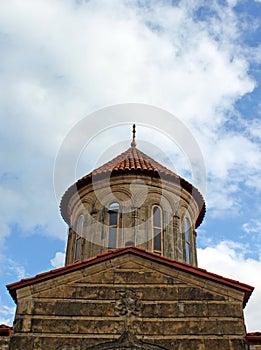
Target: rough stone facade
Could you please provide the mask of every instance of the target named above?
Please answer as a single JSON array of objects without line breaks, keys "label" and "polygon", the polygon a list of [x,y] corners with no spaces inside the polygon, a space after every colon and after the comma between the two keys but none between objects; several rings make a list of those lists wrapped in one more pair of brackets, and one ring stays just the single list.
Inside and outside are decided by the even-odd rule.
[{"label": "rough stone facade", "polygon": [[9,349],[9,345],[11,333],[12,331],[12,327],[8,326],[4,324],[1,324],[0,327],[0,350],[7,350]]},{"label": "rough stone facade", "polygon": [[[196,188],[137,149],[133,141],[132,148],[79,180],[67,190],[61,201],[61,213],[69,228],[65,267],[23,280],[8,286],[10,292],[17,304],[13,335],[10,339],[10,350],[164,350],[259,350],[256,343],[247,343],[243,314],[243,308],[254,288],[207,272],[197,267],[196,243],[196,229],[202,221],[205,213],[205,204],[203,198]],[[0,346],[0,350],[7,350],[7,345]]]},{"label": "rough stone facade", "polygon": [[[76,261],[80,261],[112,249],[129,246],[136,246],[166,257],[180,261],[185,261],[193,265],[197,266],[196,243],[196,229],[202,221],[205,213],[205,203],[203,197],[195,187],[142,152],[134,146],[79,180],[66,191],[61,201],[61,214],[69,226],[69,231],[66,258],[66,264],[70,264]],[[115,227],[111,227],[110,219],[112,211],[109,207],[113,204],[118,204],[117,217]],[[112,246],[110,240],[110,233],[115,228],[116,241]],[[155,210],[158,211],[159,221],[155,227]]]},{"label": "rough stone facade", "polygon": [[55,350],[120,349],[134,349],[201,350],[248,350],[245,340],[245,329],[242,308],[244,294],[241,290],[178,268],[172,267],[160,262],[156,262],[139,254],[131,254],[127,252],[114,257],[108,253],[109,258],[91,265],[57,277],[41,281],[41,276],[37,277],[39,281],[16,289],[17,310],[10,350],[33,350],[51,349]]},{"label": "rough stone facade", "polygon": [[190,263],[197,266],[196,243],[196,221],[199,215],[199,209],[196,202],[190,193],[181,190],[180,186],[163,180],[150,178],[145,176],[119,176],[110,180],[110,187],[107,187],[103,181],[95,183],[95,189],[92,183],[82,190],[76,193],[70,200],[68,207],[70,222],[66,259],[66,264],[75,262],[75,257],[76,241],[79,237],[77,230],[77,219],[82,215],[84,218],[83,232],[81,236],[81,252],[79,260],[83,260],[92,256],[103,253],[108,250],[108,241],[109,219],[108,208],[110,203],[117,200],[121,205],[118,232],[119,237],[117,247],[125,247],[127,242],[132,242],[133,245],[146,249],[153,252],[152,236],[153,238],[152,225],[152,210],[155,205],[159,206],[162,211],[162,255],[180,261],[186,261],[185,236],[185,220],[189,220],[190,252]]},{"label": "rough stone facade", "polygon": [[9,349],[10,337],[11,336],[0,336],[0,350],[7,350]]}]

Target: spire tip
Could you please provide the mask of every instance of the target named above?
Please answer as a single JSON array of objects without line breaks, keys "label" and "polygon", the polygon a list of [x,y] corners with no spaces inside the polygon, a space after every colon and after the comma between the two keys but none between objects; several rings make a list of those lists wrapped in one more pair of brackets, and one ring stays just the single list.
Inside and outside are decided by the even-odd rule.
[{"label": "spire tip", "polygon": [[134,136],[132,138],[131,147],[135,148],[136,146],[135,136],[136,132],[136,126],[137,125],[133,124],[132,136]]}]

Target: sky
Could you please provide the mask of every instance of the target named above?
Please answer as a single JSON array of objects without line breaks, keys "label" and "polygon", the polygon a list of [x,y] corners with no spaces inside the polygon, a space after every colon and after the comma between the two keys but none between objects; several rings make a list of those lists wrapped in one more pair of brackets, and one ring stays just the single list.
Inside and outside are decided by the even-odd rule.
[{"label": "sky", "polygon": [[[176,133],[163,122],[161,128],[153,112],[148,123],[143,115],[135,116],[128,122],[120,123],[116,116],[97,112],[110,110],[110,106],[133,104],[158,108],[180,120],[200,149],[205,169],[205,188],[200,188],[206,201],[207,213],[197,233],[199,267],[256,287],[245,309],[247,331],[261,331],[261,203],[260,199],[261,185],[261,97],[261,43],[261,0],[177,0],[169,1],[137,0],[91,1],[69,0],[10,0],[0,2],[0,153],[0,192],[1,196],[0,207],[0,323],[12,324],[15,306],[4,285],[63,265],[67,233],[67,228],[59,212],[60,196],[74,181],[91,171],[94,167],[129,148],[131,124],[137,119],[137,143],[139,148],[194,184],[189,156],[183,148],[176,145],[170,137]],[[91,126],[86,126],[86,142],[80,147],[67,142],[72,131],[80,127],[82,120],[87,120],[94,113],[96,117],[96,132],[91,135]],[[69,175],[57,177],[57,162],[61,151],[77,158],[77,162],[71,165],[69,161],[63,164]],[[102,123],[103,128],[97,132]]]}]

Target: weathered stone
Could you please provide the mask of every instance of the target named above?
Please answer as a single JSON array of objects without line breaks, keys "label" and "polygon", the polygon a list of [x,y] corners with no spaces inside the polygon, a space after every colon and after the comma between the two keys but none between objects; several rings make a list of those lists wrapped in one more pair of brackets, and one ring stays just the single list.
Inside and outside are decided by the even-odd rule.
[{"label": "weathered stone", "polygon": [[0,350],[8,350],[9,348],[10,340],[10,336],[0,336]]},{"label": "weathered stone", "polygon": [[[79,274],[75,274],[75,280],[69,275],[56,278],[56,286],[50,281],[50,287],[47,291],[45,281],[41,292],[41,282],[37,287],[37,292],[30,294],[30,307],[25,307],[26,296],[18,301],[24,314],[17,314],[12,342],[9,350],[16,350],[28,339],[26,350],[47,348],[64,349],[85,350],[92,346],[118,339],[125,330],[130,330],[139,340],[162,347],[167,350],[211,350],[215,349],[230,350],[245,350],[245,329],[243,319],[242,306],[243,292],[239,303],[238,295],[222,284],[217,293],[216,283],[210,291],[211,285],[204,287],[204,279],[179,271],[177,280],[177,271],[154,262],[149,263],[141,258],[137,258],[138,265],[133,263],[134,256],[129,256],[129,264],[126,270],[126,259],[116,258],[110,263],[106,275],[106,285],[103,281],[104,274],[96,264],[95,269],[87,267]],[[155,284],[154,271],[157,279]],[[105,268],[103,262],[101,269]]]},{"label": "weathered stone", "polygon": [[[198,204],[204,206],[204,202],[199,197],[195,198],[190,191],[181,188],[179,184],[156,177],[147,176],[140,173],[140,176],[133,175],[117,176],[112,178],[106,187],[103,180],[95,183],[95,191],[92,183],[87,184],[76,194],[71,196],[66,213],[68,214],[71,227],[69,231],[66,258],[66,264],[94,256],[108,250],[109,220],[108,205],[116,200],[123,205],[125,210],[119,216],[120,224],[118,228],[117,247],[124,247],[130,244],[144,248],[150,251],[154,251],[152,226],[153,206],[160,205],[163,215],[162,238],[162,255],[182,261],[187,261],[185,246],[185,218],[189,221],[190,263],[197,265],[195,233],[196,222],[202,208]],[[82,214],[84,218],[83,230],[80,237],[77,232],[77,220]],[[79,237],[81,241],[81,249],[80,256],[76,258],[76,242]],[[131,199],[133,204],[127,209],[125,203]],[[100,198],[104,198],[101,204]],[[81,203],[78,202],[81,197]]]}]

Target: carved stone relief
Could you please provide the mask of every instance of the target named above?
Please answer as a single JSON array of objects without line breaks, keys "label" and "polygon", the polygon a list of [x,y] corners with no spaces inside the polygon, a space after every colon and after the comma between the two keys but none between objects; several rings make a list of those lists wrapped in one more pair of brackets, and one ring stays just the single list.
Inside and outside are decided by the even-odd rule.
[{"label": "carved stone relief", "polygon": [[118,340],[104,343],[95,346],[87,349],[85,350],[165,350],[164,348],[157,346],[138,340],[131,332],[127,331],[125,331]]},{"label": "carved stone relief", "polygon": [[142,309],[142,304],[140,300],[138,298],[135,291],[130,289],[129,289],[121,293],[120,294],[120,299],[116,301],[115,308],[115,313],[121,316],[139,316]]}]

